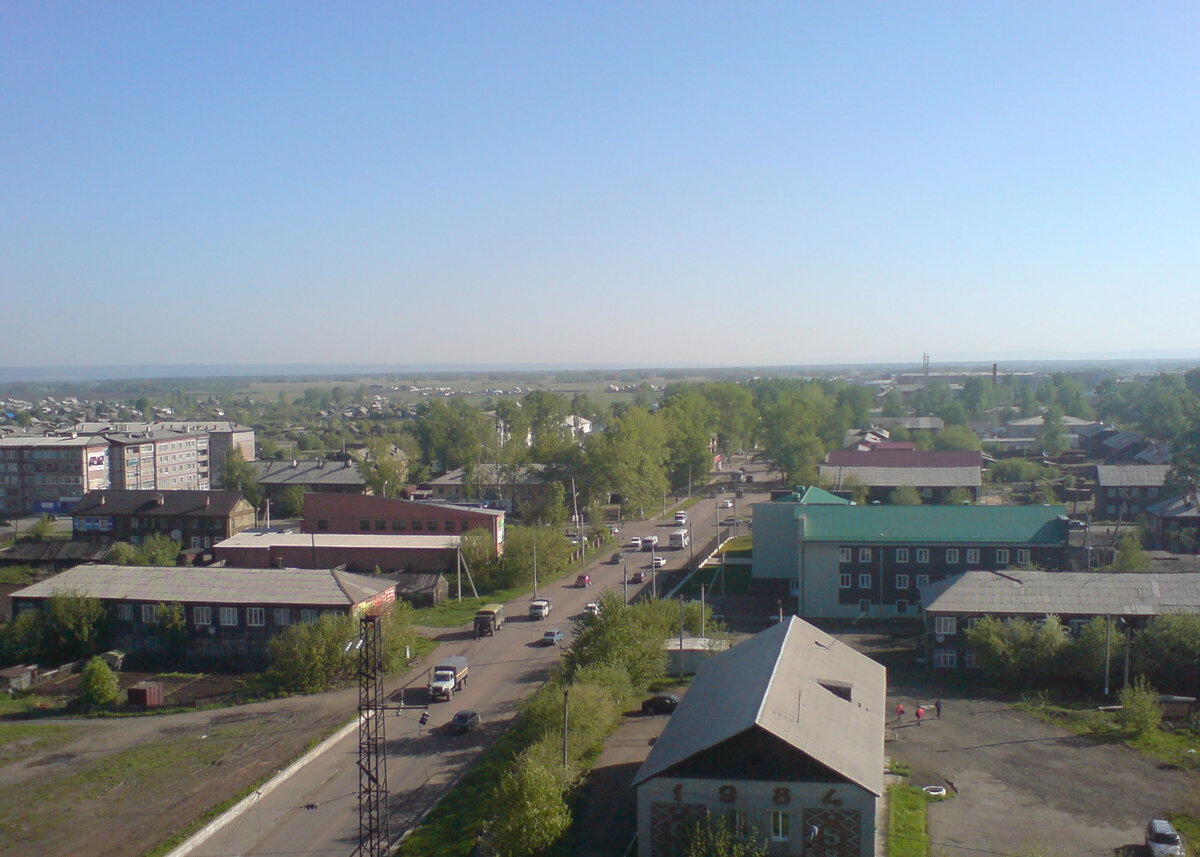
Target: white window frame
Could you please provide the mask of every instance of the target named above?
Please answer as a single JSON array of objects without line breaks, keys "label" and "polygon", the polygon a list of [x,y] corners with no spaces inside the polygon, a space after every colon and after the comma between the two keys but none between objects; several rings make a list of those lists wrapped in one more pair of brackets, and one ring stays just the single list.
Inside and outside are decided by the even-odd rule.
[{"label": "white window frame", "polygon": [[957,629],[957,621],[955,616],[936,616],[934,619],[934,633],[946,636],[955,636]]},{"label": "white window frame", "polygon": [[1073,618],[1067,621],[1072,637],[1077,638],[1081,635],[1084,629],[1092,620],[1089,618]]},{"label": "white window frame", "polygon": [[219,610],[219,624],[223,627],[238,627],[238,622],[237,607],[221,607]]},{"label": "white window frame", "polygon": [[871,574],[867,573],[860,573],[858,576],[858,588],[863,589],[870,589],[873,584],[873,579]]},{"label": "white window frame", "polygon": [[159,609],[157,604],[141,604],[141,620],[143,624],[151,625],[159,623]]},{"label": "white window frame", "polygon": [[870,562],[872,558],[872,549],[868,547],[860,547],[858,551],[858,558],[859,562]]},{"label": "white window frame", "polygon": [[933,653],[933,668],[952,669],[957,668],[957,652],[951,648],[943,648],[941,649],[935,649]]},{"label": "white window frame", "polygon": [[896,558],[895,560],[897,564],[907,564],[909,561],[909,548],[898,548],[896,551]]},{"label": "white window frame", "polygon": [[963,666],[967,669],[977,669],[981,666],[977,655],[971,651],[965,651],[963,658]]},{"label": "white window frame", "polygon": [[945,556],[947,564],[957,564],[959,561],[959,549],[955,548],[947,548]]},{"label": "white window frame", "polygon": [[868,597],[864,599],[859,599],[859,612],[862,614],[866,614],[870,613],[871,605],[871,601]]},{"label": "white window frame", "polygon": [[907,590],[909,587],[909,575],[905,574],[897,574],[895,582],[895,588],[898,590]]},{"label": "white window frame", "polygon": [[966,549],[966,561],[968,565],[976,565],[980,564],[980,550],[976,548]]},{"label": "white window frame", "polygon": [[212,626],[212,611],[210,606],[200,605],[194,605],[192,610],[193,614],[193,624],[197,626]]},{"label": "white window frame", "polygon": [[790,832],[790,812],[778,811],[772,811],[771,818],[771,840],[779,842],[784,841],[790,841],[791,837]]},{"label": "white window frame", "polygon": [[848,563],[852,561],[853,553],[853,549],[846,547],[841,547],[839,550],[839,563]]},{"label": "white window frame", "polygon": [[122,621],[133,621],[134,617],[133,604],[122,603],[118,605],[117,615],[118,613],[118,619]]},{"label": "white window frame", "polygon": [[930,576],[926,574],[917,574],[916,577],[916,585],[918,589],[923,586],[927,586],[930,581]]},{"label": "white window frame", "polygon": [[301,622],[311,624],[319,621],[320,611],[313,609],[301,609]]},{"label": "white window frame", "polygon": [[844,589],[848,589],[852,588],[852,574],[847,572],[839,574],[839,588]]},{"label": "white window frame", "polygon": [[1031,561],[1031,551],[1028,549],[1018,549],[1016,554],[1018,565],[1028,565]]},{"label": "white window frame", "polygon": [[967,630],[972,630],[977,627],[978,623],[981,621],[981,617],[971,617],[964,620],[964,628]]},{"label": "white window frame", "polygon": [[274,625],[281,627],[283,627],[291,624],[290,608],[275,608],[273,612],[273,617]]},{"label": "white window frame", "polygon": [[264,607],[246,607],[246,625],[249,627],[264,627],[266,623],[266,612]]},{"label": "white window frame", "polygon": [[930,552],[928,548],[918,548],[916,551],[916,562],[922,564],[928,564],[930,560]]}]

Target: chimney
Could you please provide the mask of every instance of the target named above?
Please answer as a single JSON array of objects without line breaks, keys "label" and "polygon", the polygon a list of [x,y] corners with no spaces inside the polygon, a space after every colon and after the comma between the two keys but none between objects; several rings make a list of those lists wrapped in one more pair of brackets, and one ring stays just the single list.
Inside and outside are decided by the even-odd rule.
[{"label": "chimney", "polygon": [[993,362],[992,373],[992,378],[993,386],[996,386],[997,382],[997,370],[998,364]]},{"label": "chimney", "polygon": [[105,505],[106,503],[106,496],[105,494],[101,494],[99,500],[99,505]]},{"label": "chimney", "polygon": [[153,502],[155,506],[162,507],[165,503],[165,499],[163,493],[156,493],[153,498]]},{"label": "chimney", "polygon": [[298,468],[298,463],[297,459],[293,458],[291,462],[291,467],[294,469]]},{"label": "chimney", "polygon": [[208,508],[211,506],[211,497],[210,495],[206,495],[205,500],[205,507]]}]

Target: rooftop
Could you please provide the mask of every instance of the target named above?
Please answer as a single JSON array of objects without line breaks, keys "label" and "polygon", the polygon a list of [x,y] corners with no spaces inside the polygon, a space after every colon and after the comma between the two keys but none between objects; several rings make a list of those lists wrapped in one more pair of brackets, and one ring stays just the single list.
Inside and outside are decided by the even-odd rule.
[{"label": "rooftop", "polygon": [[456,550],[461,542],[460,535],[431,533],[423,535],[343,534],[317,534],[250,531],[244,531],[214,545],[214,549],[233,548],[241,549],[250,548],[295,547],[378,549],[382,548],[399,549]]}]

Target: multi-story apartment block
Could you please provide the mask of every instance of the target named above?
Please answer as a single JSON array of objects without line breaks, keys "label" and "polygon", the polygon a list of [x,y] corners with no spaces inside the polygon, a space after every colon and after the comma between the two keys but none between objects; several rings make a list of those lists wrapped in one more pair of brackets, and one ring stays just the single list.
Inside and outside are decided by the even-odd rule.
[{"label": "multi-story apartment block", "polygon": [[16,436],[0,438],[0,515],[20,515],[32,513],[58,514],[68,509],[88,491],[109,488],[109,443],[103,437],[44,437]]},{"label": "multi-story apartment block", "polygon": [[74,433],[81,435],[106,435],[113,432],[125,434],[165,431],[206,434],[209,439],[210,481],[217,485],[220,481],[226,456],[235,448],[241,451],[244,461],[256,460],[255,429],[225,420],[190,420],[168,421],[159,420],[151,422],[141,421],[109,422],[94,421],[77,423],[73,428]]},{"label": "multi-story apartment block", "polygon": [[209,448],[209,435],[204,432],[158,431],[111,433],[106,435],[110,448],[111,487],[115,489],[138,490],[208,490],[211,485]]}]

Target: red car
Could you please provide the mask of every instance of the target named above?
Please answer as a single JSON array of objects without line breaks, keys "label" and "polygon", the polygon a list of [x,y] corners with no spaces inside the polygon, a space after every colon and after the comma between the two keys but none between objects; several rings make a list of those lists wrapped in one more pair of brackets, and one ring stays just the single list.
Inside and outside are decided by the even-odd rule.
[{"label": "red car", "polygon": [[576,582],[576,586],[582,588],[590,587],[592,584],[592,580],[590,574],[581,574],[577,576]]},{"label": "red car", "polygon": [[641,571],[637,571],[630,576],[629,581],[631,583],[637,584],[645,582],[647,576],[645,572]]}]

